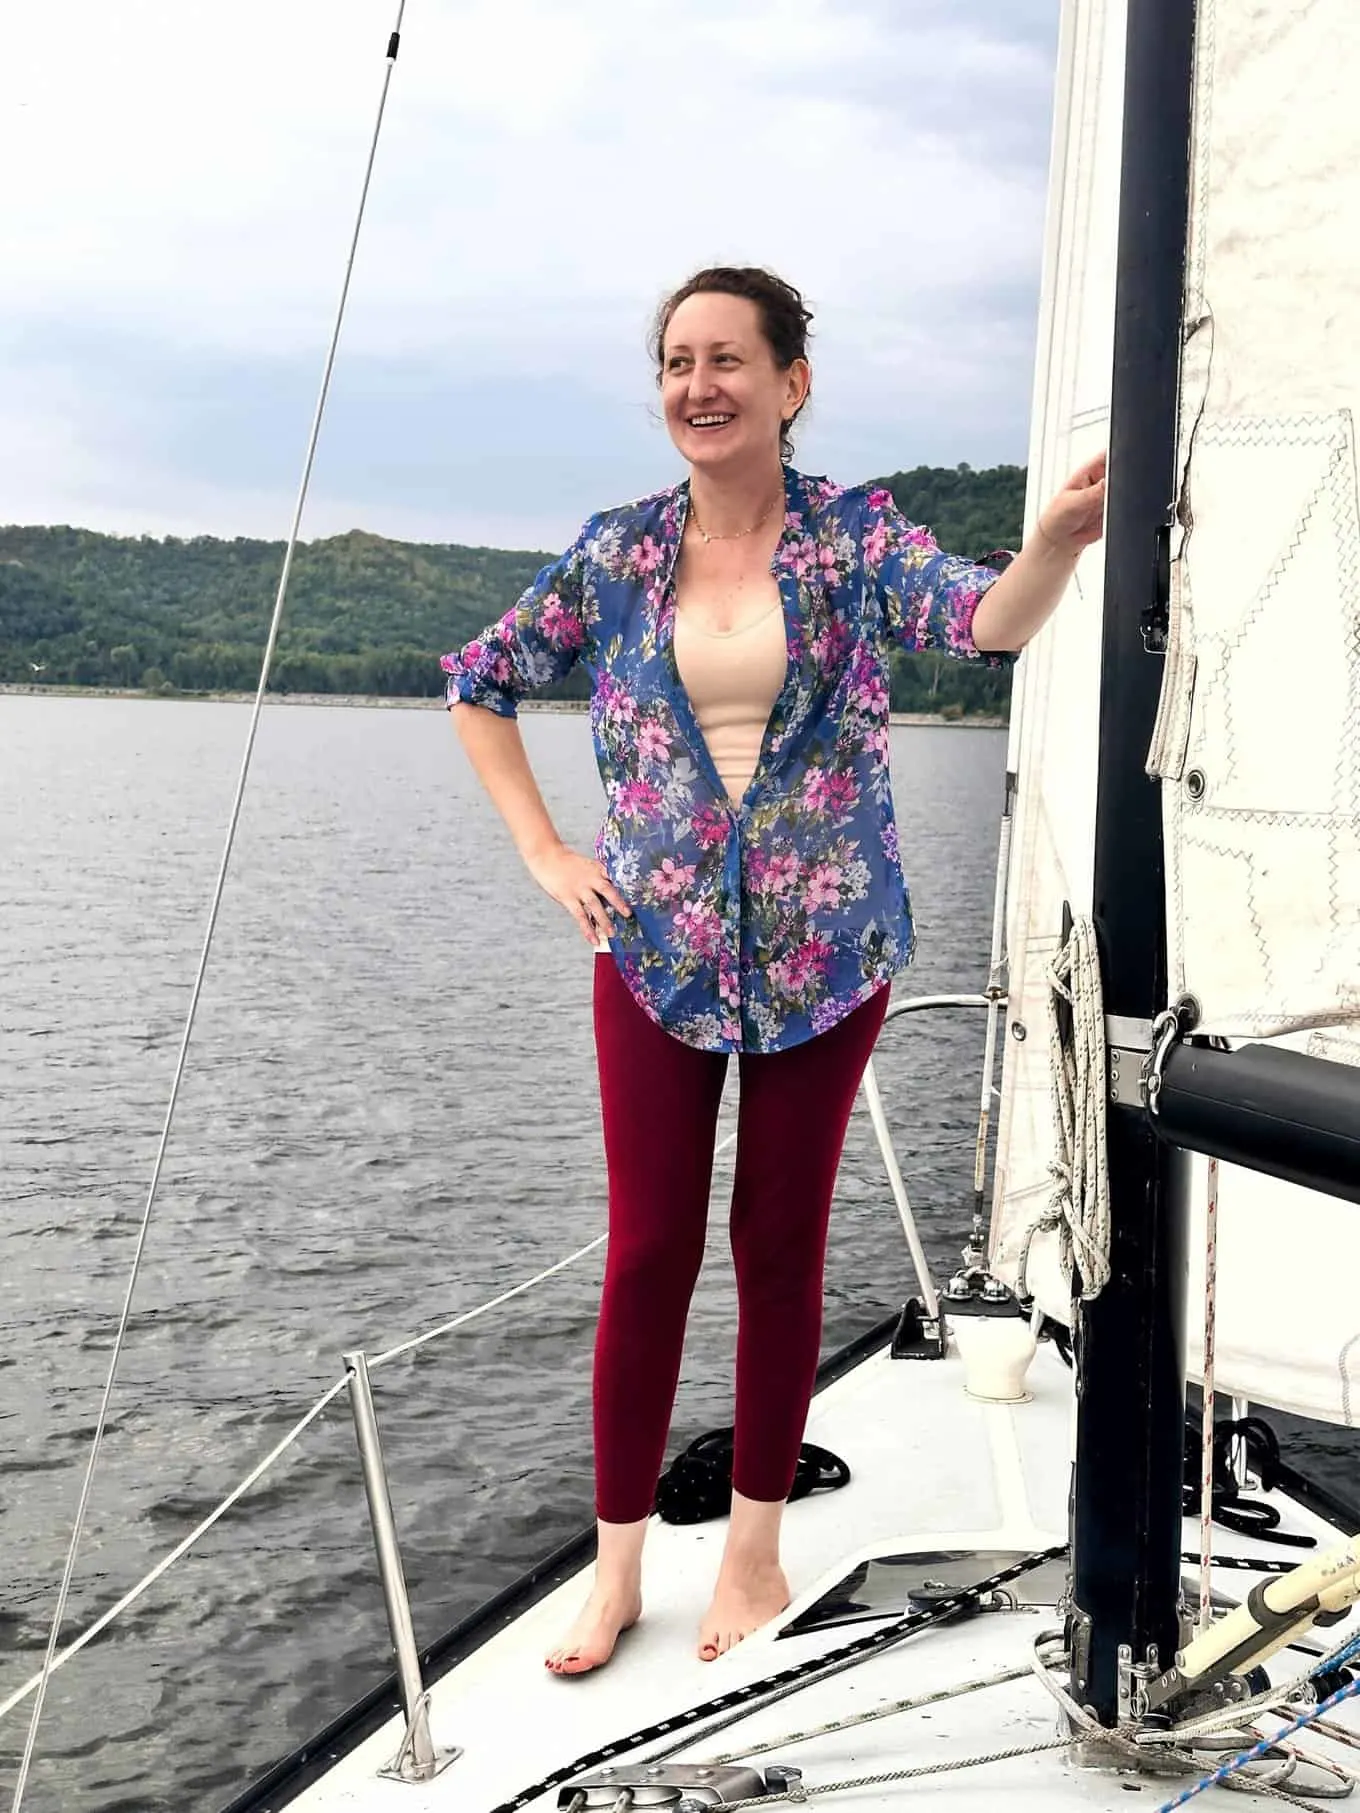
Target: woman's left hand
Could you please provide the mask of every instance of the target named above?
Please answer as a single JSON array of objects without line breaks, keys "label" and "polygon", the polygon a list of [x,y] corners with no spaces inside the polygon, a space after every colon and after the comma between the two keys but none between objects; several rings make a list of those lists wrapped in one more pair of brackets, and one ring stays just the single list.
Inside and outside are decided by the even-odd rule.
[{"label": "woman's left hand", "polygon": [[1074,473],[1038,517],[1038,528],[1043,537],[1055,547],[1074,556],[1101,538],[1103,533],[1106,486],[1106,453],[1102,452]]}]

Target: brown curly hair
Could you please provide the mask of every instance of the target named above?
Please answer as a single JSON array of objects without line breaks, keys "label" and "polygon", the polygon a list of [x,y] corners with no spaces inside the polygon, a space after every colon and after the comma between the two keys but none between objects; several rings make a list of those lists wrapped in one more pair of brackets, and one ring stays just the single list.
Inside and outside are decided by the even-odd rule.
[{"label": "brown curly hair", "polygon": [[[762,330],[778,369],[787,370],[796,359],[808,360],[809,327],[813,317],[798,289],[762,267],[717,266],[701,270],[676,289],[658,308],[648,346],[656,364],[658,385],[664,374],[664,339],[675,311],[688,298],[699,293],[719,293],[752,301],[759,312]],[[780,441],[781,458],[791,460],[793,453],[792,428],[807,399],[783,426]]]}]

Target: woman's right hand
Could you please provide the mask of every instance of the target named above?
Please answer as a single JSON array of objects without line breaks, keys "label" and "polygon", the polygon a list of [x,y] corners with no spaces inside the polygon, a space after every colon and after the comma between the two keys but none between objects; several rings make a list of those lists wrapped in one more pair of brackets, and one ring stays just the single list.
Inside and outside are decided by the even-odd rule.
[{"label": "woman's right hand", "polygon": [[544,852],[525,859],[529,872],[541,888],[572,915],[586,940],[594,948],[613,934],[612,909],[625,917],[631,917],[631,909],[609,879],[602,864],[558,843]]}]

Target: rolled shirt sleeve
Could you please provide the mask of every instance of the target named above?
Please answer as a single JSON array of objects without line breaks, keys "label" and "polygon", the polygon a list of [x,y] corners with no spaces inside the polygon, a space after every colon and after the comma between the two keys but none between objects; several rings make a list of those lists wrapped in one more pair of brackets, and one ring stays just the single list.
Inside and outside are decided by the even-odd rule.
[{"label": "rolled shirt sleeve", "polygon": [[889,490],[870,491],[864,511],[862,548],[866,588],[882,609],[889,639],[908,654],[931,650],[1001,668],[1016,660],[1015,654],[977,649],[971,627],[979,601],[1000,575],[994,568],[941,552],[929,530],[910,523],[897,507]]},{"label": "rolled shirt sleeve", "polygon": [[528,693],[563,680],[581,656],[587,640],[584,570],[588,524],[568,551],[542,569],[511,610],[465,646],[440,658],[446,677],[445,700],[448,707],[461,702],[482,706],[508,718],[516,716],[519,701]]}]

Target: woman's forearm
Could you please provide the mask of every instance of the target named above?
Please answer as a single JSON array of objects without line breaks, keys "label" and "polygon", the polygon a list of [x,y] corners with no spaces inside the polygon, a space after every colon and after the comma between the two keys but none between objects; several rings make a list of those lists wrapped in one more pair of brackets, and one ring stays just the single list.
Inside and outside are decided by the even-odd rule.
[{"label": "woman's forearm", "polygon": [[1074,573],[1081,548],[1059,546],[1037,527],[1009,567],[986,592],[977,607],[972,626],[973,641],[978,650],[1018,652],[1038,633],[1056,607]]},{"label": "woman's forearm", "polygon": [[529,865],[561,843],[533,774],[517,721],[480,706],[458,703],[450,709],[454,727],[478,777],[505,822],[522,859]]},{"label": "woman's forearm", "polygon": [[1039,515],[1034,531],[1015,560],[978,603],[973,622],[973,641],[979,651],[1018,652],[1038,633],[1056,607],[1072,577],[1081,552],[1103,535],[1106,482],[1106,455],[1102,452],[1078,469]]}]

